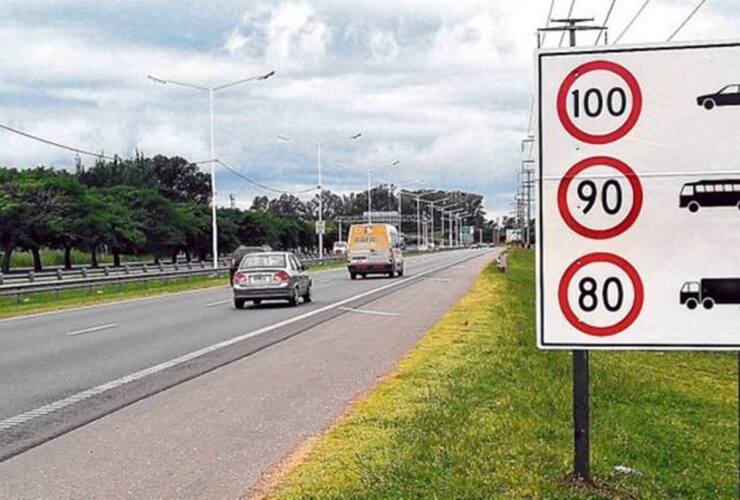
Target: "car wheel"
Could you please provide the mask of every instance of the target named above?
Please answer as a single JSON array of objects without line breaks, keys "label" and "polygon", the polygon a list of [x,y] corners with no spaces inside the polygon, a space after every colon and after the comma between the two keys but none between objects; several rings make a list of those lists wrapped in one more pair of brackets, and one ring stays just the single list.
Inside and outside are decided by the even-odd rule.
[{"label": "car wheel", "polygon": [[404,266],[401,266],[400,270],[398,271],[398,275],[399,277],[403,277],[404,273]]},{"label": "car wheel", "polygon": [[303,297],[304,302],[307,303],[311,303],[312,301],[311,287],[309,286],[304,296]]},{"label": "car wheel", "polygon": [[690,212],[695,213],[699,210],[700,206],[697,202],[693,201],[689,203],[688,208]]},{"label": "car wheel", "polygon": [[697,301],[693,299],[689,299],[686,303],[686,305],[688,309],[692,310],[696,309],[697,305],[698,305]]},{"label": "car wheel", "polygon": [[715,102],[711,99],[706,99],[703,103],[703,105],[706,110],[710,110],[714,108],[715,106]]},{"label": "car wheel", "polygon": [[246,302],[246,300],[244,299],[235,298],[234,301],[234,305],[236,309],[243,309]]},{"label": "car wheel", "polygon": [[251,302],[256,306],[257,306],[261,305],[262,301],[261,299],[255,299]]},{"label": "car wheel", "polygon": [[351,280],[356,280],[357,276],[357,274],[355,273],[350,272],[350,276]]},{"label": "car wheel", "polygon": [[702,303],[703,307],[708,310],[712,309],[714,306],[714,301],[710,298],[706,298]]},{"label": "car wheel", "polygon": [[289,304],[292,306],[297,306],[298,304],[298,295],[299,297],[298,290],[296,289],[294,289],[292,297],[289,300]]},{"label": "car wheel", "polygon": [[366,279],[367,278],[367,274],[365,273],[364,273],[361,275],[363,279]]}]

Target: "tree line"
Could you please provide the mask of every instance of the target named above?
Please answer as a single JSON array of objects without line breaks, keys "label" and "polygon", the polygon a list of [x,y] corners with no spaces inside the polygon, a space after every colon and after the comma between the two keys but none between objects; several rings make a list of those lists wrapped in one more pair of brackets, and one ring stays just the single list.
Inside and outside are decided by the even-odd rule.
[{"label": "tree line", "polygon": [[[150,158],[139,155],[131,159],[101,160],[86,169],[78,162],[75,172],[44,167],[26,169],[0,168],[0,249],[2,253],[1,270],[9,272],[13,251],[22,250],[32,253],[35,270],[42,270],[41,252],[45,249],[63,250],[65,268],[72,268],[71,253],[75,249],[90,253],[92,267],[98,267],[100,251],[104,249],[112,255],[114,265],[121,265],[121,255],[151,255],[157,261],[184,253],[188,260],[194,257],[207,260],[211,247],[210,176],[183,158],[158,155]],[[271,199],[263,196],[254,198],[250,209],[218,208],[219,251],[227,254],[240,245],[269,245],[276,249],[313,248],[316,244],[314,225],[318,212],[318,193],[306,202],[288,193]],[[327,222],[325,244],[331,246],[339,237],[336,218],[360,217],[367,208],[367,192],[339,195],[326,189],[323,193],[324,217]],[[479,224],[483,225],[482,196],[465,193],[439,193],[425,195],[427,199],[454,197],[473,214]],[[398,198],[384,185],[372,191],[372,210],[397,210]],[[412,198],[402,197],[404,214],[416,214],[416,203]],[[406,222],[401,230],[415,232],[415,222]]]}]

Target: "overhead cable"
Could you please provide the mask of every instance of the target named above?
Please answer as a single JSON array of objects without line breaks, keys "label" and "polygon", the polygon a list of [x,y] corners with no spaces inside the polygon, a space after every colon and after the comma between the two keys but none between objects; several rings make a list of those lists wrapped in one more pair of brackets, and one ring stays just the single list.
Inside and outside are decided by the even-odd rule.
[{"label": "overhead cable", "polygon": [[598,45],[602,36],[606,29],[609,20],[617,0],[612,0],[609,6],[602,25],[603,29],[599,30],[596,40],[594,45]]},{"label": "overhead cable", "polygon": [[15,134],[49,145],[80,154],[108,160],[115,161],[119,157],[106,155],[102,153],[96,153],[67,145],[56,142],[19,130],[4,124],[0,123],[0,128]]},{"label": "overhead cable", "polygon": [[[567,19],[570,19],[574,10],[575,0],[571,0],[571,2],[567,16]],[[558,46],[558,47],[562,47],[564,40],[566,32],[566,30],[562,30],[560,40]]]},{"label": "overhead cable", "polygon": [[671,41],[684,27],[694,16],[704,4],[707,0],[700,0],[699,2],[689,15],[686,18],[678,27],[668,38],[667,41]]},{"label": "overhead cable", "polygon": [[645,9],[651,0],[646,0],[637,11],[635,15],[632,18],[624,29],[614,41],[613,44],[618,43],[622,38],[629,30]]}]

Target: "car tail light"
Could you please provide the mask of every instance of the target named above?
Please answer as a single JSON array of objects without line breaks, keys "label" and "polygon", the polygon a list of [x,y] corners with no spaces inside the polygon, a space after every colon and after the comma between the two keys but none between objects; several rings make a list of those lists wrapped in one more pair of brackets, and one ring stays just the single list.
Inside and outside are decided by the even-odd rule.
[{"label": "car tail light", "polygon": [[248,278],[245,274],[241,272],[238,272],[234,274],[234,278],[233,279],[234,283],[241,285],[243,285],[247,284],[248,280]]},{"label": "car tail light", "polygon": [[289,274],[284,271],[277,271],[273,276],[273,281],[280,284],[286,284],[290,281],[290,277]]}]

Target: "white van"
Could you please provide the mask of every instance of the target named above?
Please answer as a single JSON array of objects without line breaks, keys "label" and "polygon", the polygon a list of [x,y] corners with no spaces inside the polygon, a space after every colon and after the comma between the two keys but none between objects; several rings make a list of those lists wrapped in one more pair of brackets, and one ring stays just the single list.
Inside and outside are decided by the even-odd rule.
[{"label": "white van", "polygon": [[365,277],[369,274],[386,274],[390,277],[403,276],[404,268],[401,240],[395,227],[389,224],[355,224],[350,227],[348,237],[348,268],[351,279],[356,279],[357,275]]}]

